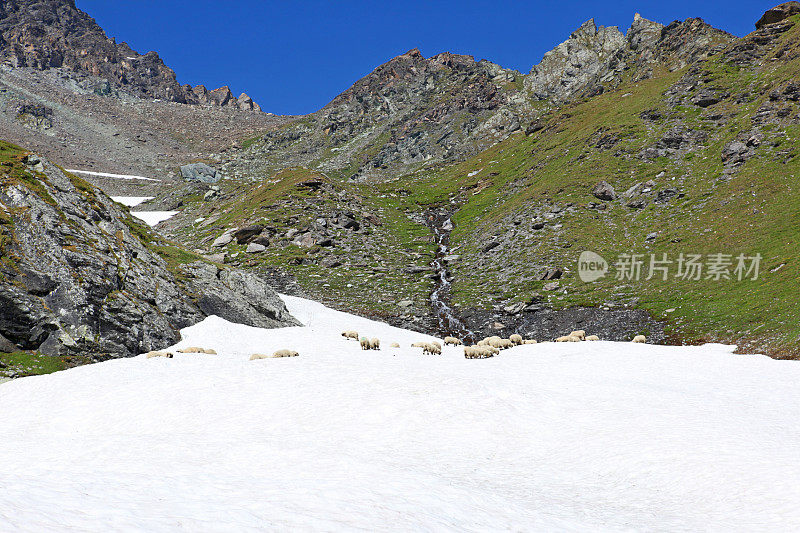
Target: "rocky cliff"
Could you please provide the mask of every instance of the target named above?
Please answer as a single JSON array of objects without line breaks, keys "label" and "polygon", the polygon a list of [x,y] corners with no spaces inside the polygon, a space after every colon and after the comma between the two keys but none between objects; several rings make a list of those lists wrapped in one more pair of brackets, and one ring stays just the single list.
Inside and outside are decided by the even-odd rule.
[{"label": "rocky cliff", "polygon": [[0,143],[0,308],[0,348],[37,351],[52,356],[77,355],[93,360],[132,355],[177,342],[180,329],[197,322],[212,313],[237,322],[260,327],[276,327],[297,324],[275,293],[255,275],[222,269],[162,240],[132,219],[126,209],[86,183],[49,162],[6,143]]},{"label": "rocky cliff", "polygon": [[616,27],[597,27],[592,18],[571,34],[570,38],[545,54],[541,62],[533,67],[525,81],[525,86],[535,98],[563,103],[576,96],[591,96],[616,87],[626,78],[636,80],[652,77],[654,69],[674,71],[710,54],[733,41],[735,37],[723,31],[716,29],[697,18],[674,22],[667,26],[645,19],[637,13],[629,30],[624,34]]}]

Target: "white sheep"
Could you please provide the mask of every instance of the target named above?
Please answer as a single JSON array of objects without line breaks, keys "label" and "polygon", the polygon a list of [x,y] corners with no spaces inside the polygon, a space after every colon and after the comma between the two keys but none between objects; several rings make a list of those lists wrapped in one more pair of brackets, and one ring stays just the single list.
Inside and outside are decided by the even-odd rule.
[{"label": "white sheep", "polygon": [[488,345],[488,341],[485,339],[478,341],[476,345],[479,346],[484,346]]},{"label": "white sheep", "polygon": [[579,338],[580,340],[584,340],[586,336],[586,332],[583,330],[575,330],[577,331],[573,331],[567,336],[573,336]]},{"label": "white sheep", "polygon": [[517,334],[512,334],[509,338],[509,339],[514,345],[518,345],[523,344],[523,339],[521,335]]},{"label": "white sheep", "polygon": [[636,335],[632,340],[633,343],[646,343],[647,338],[643,335]]},{"label": "white sheep", "polygon": [[295,357],[299,356],[299,352],[286,349],[279,349],[274,352],[272,356],[273,358],[290,357]]},{"label": "white sheep", "polygon": [[457,338],[450,336],[448,336],[444,338],[444,344],[447,345],[454,345],[452,346],[462,345],[462,341]]},{"label": "white sheep", "polygon": [[390,348],[400,348],[400,344],[396,342],[393,342],[390,344]]},{"label": "white sheep", "polygon": [[598,336],[596,335],[590,335],[585,338],[586,341],[598,341],[600,340]]},{"label": "white sheep", "polygon": [[357,332],[355,331],[349,330],[341,333],[341,335],[347,339],[352,339],[358,341],[359,341],[359,336]]},{"label": "white sheep", "polygon": [[164,357],[165,358],[173,358],[174,356],[171,352],[161,351],[151,351],[146,354],[146,358]]},{"label": "white sheep", "polygon": [[580,338],[575,336],[569,335],[565,336],[562,336],[555,339],[556,342],[580,342],[581,340]]},{"label": "white sheep", "polygon": [[364,350],[370,350],[371,348],[371,343],[369,339],[363,336],[360,340],[360,345],[363,351]]},{"label": "white sheep", "polygon": [[527,339],[523,341],[523,344],[529,345],[530,344],[537,344],[537,341],[533,339]]},{"label": "white sheep", "polygon": [[442,348],[440,344],[436,342],[426,343],[426,344],[423,348],[423,353],[434,355],[441,355],[442,351]]},{"label": "white sheep", "polygon": [[195,347],[189,347],[176,350],[180,353],[205,353],[205,351],[203,348]]},{"label": "white sheep", "polygon": [[486,345],[480,346],[474,345],[476,346],[464,346],[464,352],[465,358],[470,359],[477,359],[493,357],[496,353],[500,353],[498,350]]},{"label": "white sheep", "polygon": [[377,338],[372,338],[370,341],[370,349],[375,350],[379,350],[380,348],[380,340]]},{"label": "white sheep", "polygon": [[425,342],[418,341],[411,344],[411,347],[414,348],[424,348],[427,343]]}]

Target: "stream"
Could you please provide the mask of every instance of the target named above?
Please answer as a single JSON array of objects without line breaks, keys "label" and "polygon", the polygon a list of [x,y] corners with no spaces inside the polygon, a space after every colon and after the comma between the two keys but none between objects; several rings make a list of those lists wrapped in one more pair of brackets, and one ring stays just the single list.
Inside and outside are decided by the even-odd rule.
[{"label": "stream", "polygon": [[466,344],[471,344],[475,342],[475,334],[470,330],[452,307],[451,298],[451,283],[446,258],[450,252],[449,244],[450,234],[453,228],[451,213],[443,211],[428,211],[425,216],[426,222],[434,235],[437,248],[431,266],[435,269],[434,288],[430,296],[430,302],[431,308],[436,318],[439,331],[443,336],[453,336],[459,338]]}]

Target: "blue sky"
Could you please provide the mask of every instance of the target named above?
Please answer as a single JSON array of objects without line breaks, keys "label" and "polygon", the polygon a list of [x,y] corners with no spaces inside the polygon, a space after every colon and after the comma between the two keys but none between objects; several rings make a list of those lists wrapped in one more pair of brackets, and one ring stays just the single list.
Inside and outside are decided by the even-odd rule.
[{"label": "blue sky", "polygon": [[594,17],[598,25],[617,26],[626,32],[636,11],[649,19],[666,24],[677,19],[700,17],[715,26],[741,37],[753,30],[756,19],[780,0],[760,1],[610,1],[514,2],[461,0],[433,2],[329,1],[274,1],[242,0],[227,3],[216,0],[77,0],[76,5],[96,19],[110,37],[125,41],[141,54],[154,49],[176,73],[180,83],[205,84],[209,89],[228,84],[236,95],[245,91],[267,111],[282,114],[301,114],[315,111],[380,64],[416,46],[427,57],[443,51],[467,54],[526,72],[549,50],[562,41],[585,20]]}]

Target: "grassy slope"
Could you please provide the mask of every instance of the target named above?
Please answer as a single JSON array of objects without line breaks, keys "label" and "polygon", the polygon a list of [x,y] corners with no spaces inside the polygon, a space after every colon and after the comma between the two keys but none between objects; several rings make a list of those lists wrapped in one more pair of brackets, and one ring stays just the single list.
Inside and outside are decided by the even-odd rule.
[{"label": "grassy slope", "polygon": [[[800,330],[796,260],[800,217],[795,207],[800,199],[796,177],[800,175],[800,158],[796,157],[800,127],[772,128],[785,131],[785,140],[769,138],[753,158],[729,181],[716,179],[722,174],[721,149],[741,131],[751,130],[750,116],[768,97],[759,87],[777,87],[800,72],[799,59],[767,64],[760,72],[741,71],[716,57],[706,64],[708,83],[729,89],[733,95],[749,89],[756,97],[744,105],[733,105],[729,100],[707,109],[666,107],[661,94],[684,72],[666,74],[563,109],[547,129],[529,138],[518,136],[464,163],[423,177],[413,177],[407,185],[428,201],[442,201],[462,189],[485,185],[481,193],[470,197],[457,216],[453,242],[464,255],[477,254],[496,226],[513,215],[523,216],[545,198],[560,204],[571,202],[579,208],[558,221],[564,226],[560,235],[544,229],[533,241],[521,241],[514,264],[506,266],[514,272],[509,284],[498,290],[496,275],[505,259],[494,268],[476,270],[468,260],[455,268],[455,299],[462,305],[486,305],[498,300],[528,297],[542,283],[534,281],[539,272],[525,267],[542,262],[571,268],[562,282],[567,294],[550,295],[551,303],[557,306],[638,300],[639,305],[659,317],[669,318],[672,331],[683,339],[722,340],[743,343],[756,339],[758,347],[782,355],[798,355],[797,340]],[[612,260],[618,253],[669,253],[674,260],[679,252],[692,253],[763,254],[762,275],[758,281],[690,281],[676,280],[629,283],[607,280],[587,286],[572,274],[580,251],[593,250]],[[658,181],[659,188],[678,187],[687,197],[637,211],[614,201],[606,211],[582,208],[591,200],[591,186],[602,178],[622,192],[635,183],[654,178],[663,170],[667,175]],[[679,159],[641,160],[635,154],[658,139],[678,119],[694,129],[705,129],[713,134],[705,145]],[[600,130],[616,133],[622,140],[611,150],[588,149],[587,143]],[[725,128],[713,130],[702,116],[727,112],[734,116]],[[642,111],[656,108],[666,117],[651,127],[638,116]],[[797,24],[782,40],[797,40],[800,28]],[[645,234],[660,232],[655,243],[644,243]],[[789,147],[789,155],[777,153]]]}]

